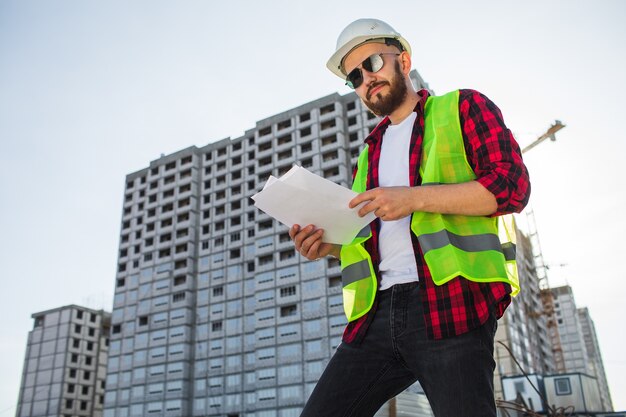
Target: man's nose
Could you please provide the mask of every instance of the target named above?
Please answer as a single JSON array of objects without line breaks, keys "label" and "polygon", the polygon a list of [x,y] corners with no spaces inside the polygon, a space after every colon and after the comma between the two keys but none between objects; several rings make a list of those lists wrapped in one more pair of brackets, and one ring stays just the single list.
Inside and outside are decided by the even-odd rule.
[{"label": "man's nose", "polygon": [[376,74],[374,73],[369,72],[365,70],[366,71],[362,71],[363,82],[362,84],[368,89],[371,83],[376,81],[377,79]]}]

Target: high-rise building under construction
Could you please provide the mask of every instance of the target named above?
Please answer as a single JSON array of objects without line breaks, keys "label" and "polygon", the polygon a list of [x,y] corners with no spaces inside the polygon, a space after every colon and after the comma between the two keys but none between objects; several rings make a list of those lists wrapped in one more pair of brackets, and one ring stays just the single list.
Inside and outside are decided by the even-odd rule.
[{"label": "high-rise building under construction", "polygon": [[107,356],[109,337],[110,314],[101,310],[95,310],[75,305],[69,305],[32,314],[34,324],[33,329],[29,332],[18,402],[16,417],[101,417],[103,413]]}]

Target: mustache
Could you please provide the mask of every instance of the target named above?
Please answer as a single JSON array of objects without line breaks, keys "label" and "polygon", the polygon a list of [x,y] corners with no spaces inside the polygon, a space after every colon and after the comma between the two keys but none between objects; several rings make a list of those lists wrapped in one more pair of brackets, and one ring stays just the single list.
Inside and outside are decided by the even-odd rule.
[{"label": "mustache", "polygon": [[366,96],[367,100],[370,100],[371,98],[371,91],[375,88],[382,85],[390,85],[389,82],[385,81],[378,81],[380,82],[376,82],[370,85],[367,91]]}]

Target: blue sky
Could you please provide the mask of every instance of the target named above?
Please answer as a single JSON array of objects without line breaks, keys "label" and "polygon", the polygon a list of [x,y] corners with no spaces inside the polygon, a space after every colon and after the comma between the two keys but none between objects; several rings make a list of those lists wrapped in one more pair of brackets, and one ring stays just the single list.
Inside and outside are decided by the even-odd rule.
[{"label": "blue sky", "polygon": [[72,303],[111,308],[125,174],[145,168],[152,159],[192,145],[202,146],[225,137],[238,137],[256,121],[334,92],[347,93],[347,87],[324,68],[340,30],[358,17],[377,17],[388,21],[409,40],[414,51],[413,65],[437,94],[461,87],[478,89],[497,103],[522,146],[531,142],[559,118],[567,127],[557,134],[557,143],[544,143],[526,156],[533,187],[532,201],[546,262],[554,265],[549,275],[552,285],[570,283],[579,306],[588,306],[595,322],[616,409],[626,409],[626,360],[623,356],[626,277],[621,261],[626,222],[621,214],[626,198],[621,177],[626,144],[621,126],[626,67],[626,2],[620,1],[418,1],[321,1],[313,2],[267,1],[127,1],[0,0],[0,287],[3,328],[0,341],[0,416],[13,415],[18,393],[24,350],[32,313]]}]

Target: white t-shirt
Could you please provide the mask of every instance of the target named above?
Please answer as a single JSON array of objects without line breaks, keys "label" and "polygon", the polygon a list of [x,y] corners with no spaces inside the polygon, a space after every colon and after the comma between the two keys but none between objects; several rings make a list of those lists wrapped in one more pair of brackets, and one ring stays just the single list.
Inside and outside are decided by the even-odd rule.
[{"label": "white t-shirt", "polygon": [[[379,250],[381,261],[379,266],[381,277],[380,289],[384,290],[396,284],[419,281],[412,243],[410,225],[411,215],[395,221],[381,221],[379,244]],[[418,113],[413,112],[407,118],[397,125],[389,125],[384,133],[379,163],[379,187],[404,186],[409,186],[409,152],[412,129]]]}]

